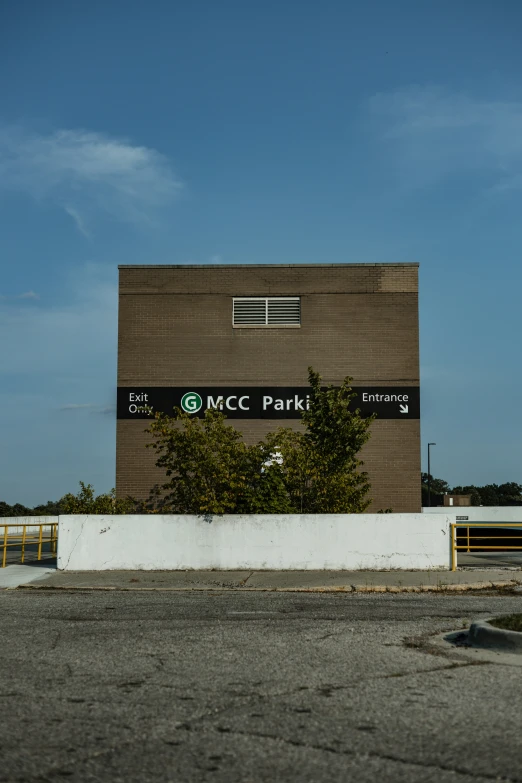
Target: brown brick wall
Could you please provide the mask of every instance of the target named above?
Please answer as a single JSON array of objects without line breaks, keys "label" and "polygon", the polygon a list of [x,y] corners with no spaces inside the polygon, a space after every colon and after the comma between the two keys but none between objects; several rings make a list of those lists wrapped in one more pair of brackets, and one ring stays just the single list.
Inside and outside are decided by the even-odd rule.
[{"label": "brown brick wall", "polygon": [[[237,386],[306,385],[307,367],[311,364],[327,382],[339,383],[347,373],[354,378],[354,385],[415,385],[419,384],[417,265],[352,265],[290,266],[182,267],[120,267],[118,385],[181,386],[196,384]],[[414,420],[382,420],[374,422],[372,438],[364,450],[365,466],[372,479],[372,510],[391,507],[396,511],[420,511],[420,423]],[[158,479],[153,452],[144,448],[143,421],[119,420],[117,428],[117,493],[143,497]],[[301,295],[302,324],[300,329],[232,329],[232,296],[277,295]],[[289,422],[235,420],[249,442],[258,440],[268,430]]]}]

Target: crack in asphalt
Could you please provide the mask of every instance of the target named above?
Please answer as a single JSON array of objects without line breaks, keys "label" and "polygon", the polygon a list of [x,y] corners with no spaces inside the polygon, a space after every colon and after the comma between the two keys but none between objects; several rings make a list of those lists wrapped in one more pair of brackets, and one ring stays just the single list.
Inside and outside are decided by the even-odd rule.
[{"label": "crack in asphalt", "polygon": [[238,586],[240,587],[240,588],[245,586],[248,581],[253,575],[255,572],[253,569],[245,579],[240,581]]},{"label": "crack in asphalt", "polygon": [[[451,662],[447,665],[416,670],[411,672],[398,672],[357,679],[352,682],[341,684],[323,683],[316,686],[299,686],[293,689],[263,693],[255,690],[248,691],[248,683],[245,683],[245,690],[226,689],[221,692],[199,686],[195,683],[187,683],[183,690],[176,691],[176,685],[169,686],[174,690],[171,694],[172,699],[187,700],[187,691],[194,695],[189,698],[195,699],[218,695],[222,698],[224,694],[231,700],[227,705],[216,709],[207,707],[204,711],[183,721],[183,725],[201,720],[211,715],[215,715],[233,708],[235,700],[243,699],[246,704],[250,701],[253,707],[257,703],[304,693],[331,696],[334,692],[357,688],[360,682],[370,683],[377,680],[394,679],[402,679],[427,674],[479,666],[489,666],[494,664],[486,661]],[[124,681],[111,679],[103,682],[104,687],[121,689],[127,686],[134,686],[128,693],[135,693],[136,680]],[[124,703],[114,694],[110,694],[106,699],[85,697],[84,701],[89,704],[105,704]],[[142,674],[138,684],[149,684],[164,665],[164,661],[160,659],[162,663],[153,671]],[[61,696],[45,693],[43,697],[46,702],[50,700],[57,702],[70,700],[70,696]],[[133,699],[134,706],[151,707],[150,702]],[[69,663],[67,664],[69,677],[74,677]],[[17,694],[9,694],[0,694],[1,698]],[[153,660],[159,656],[148,654]],[[75,675],[76,680],[85,675]]]},{"label": "crack in asphalt", "polygon": [[56,637],[50,649],[52,651],[56,650],[57,646],[61,639],[62,633],[61,629],[57,632]]},{"label": "crack in asphalt", "polygon": [[440,770],[463,775],[472,779],[481,778],[486,780],[503,781],[507,783],[520,783],[522,778],[518,777],[514,778],[496,775],[482,772],[478,773],[455,766],[432,763],[428,763],[406,759],[395,755],[370,751],[362,753],[338,748],[328,745],[323,745],[295,740],[268,733],[242,730],[230,729],[226,727],[215,727],[214,731],[223,734],[227,734],[257,738],[262,738],[291,745],[291,746],[355,758],[375,758],[426,769]]}]

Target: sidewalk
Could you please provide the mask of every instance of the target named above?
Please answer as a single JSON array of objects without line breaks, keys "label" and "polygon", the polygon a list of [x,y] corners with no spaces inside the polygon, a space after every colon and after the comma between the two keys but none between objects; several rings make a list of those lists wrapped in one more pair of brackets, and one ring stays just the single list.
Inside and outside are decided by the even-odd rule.
[{"label": "sidewalk", "polygon": [[522,584],[522,569],[471,569],[453,572],[448,571],[139,571],[53,572],[35,582],[19,583],[21,587],[36,589],[149,590],[183,590],[187,591],[210,590],[264,591],[343,592],[398,592],[458,591],[515,587]]},{"label": "sidewalk", "polygon": [[49,563],[45,561],[35,563],[10,565],[4,568],[0,568],[0,589],[6,589],[15,588],[23,584],[30,583],[35,583],[47,577],[56,573],[56,567],[47,565]]}]

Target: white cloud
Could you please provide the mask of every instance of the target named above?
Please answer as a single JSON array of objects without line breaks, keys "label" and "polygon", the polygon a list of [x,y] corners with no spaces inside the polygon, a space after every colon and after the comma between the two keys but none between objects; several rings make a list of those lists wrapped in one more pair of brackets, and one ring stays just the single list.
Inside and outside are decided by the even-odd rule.
[{"label": "white cloud", "polygon": [[422,184],[463,172],[481,174],[488,178],[490,188],[500,190],[522,188],[522,102],[479,99],[437,87],[414,86],[409,88],[375,95],[368,105],[382,144],[388,144],[398,170],[413,184]]},{"label": "white cloud", "polygon": [[114,405],[105,406],[92,403],[68,403],[60,407],[60,411],[76,411],[80,410],[83,411],[87,410],[91,413],[104,415],[115,414],[116,410],[116,406]]},{"label": "white cloud", "polygon": [[39,300],[41,295],[31,290],[17,295],[12,296],[0,295],[0,301],[6,301],[15,299],[32,300]]},{"label": "white cloud", "polygon": [[168,159],[157,151],[147,147],[134,145],[129,141],[86,130],[60,130],[47,135],[32,133],[18,127],[4,126],[0,128],[0,188],[25,192],[38,200],[49,200],[64,209],[74,221],[79,231],[87,236],[86,217],[104,213],[114,219],[130,222],[150,222],[156,209],[168,204],[180,191],[182,183],[173,171]]},{"label": "white cloud", "polygon": [[90,238],[90,234],[86,227],[84,218],[80,214],[77,209],[69,205],[65,205],[64,208],[65,212],[72,218],[75,224],[78,229],[86,238]]},{"label": "white cloud", "polygon": [[89,409],[95,407],[93,403],[72,403],[61,406],[60,410],[63,411],[75,410],[84,409]]}]

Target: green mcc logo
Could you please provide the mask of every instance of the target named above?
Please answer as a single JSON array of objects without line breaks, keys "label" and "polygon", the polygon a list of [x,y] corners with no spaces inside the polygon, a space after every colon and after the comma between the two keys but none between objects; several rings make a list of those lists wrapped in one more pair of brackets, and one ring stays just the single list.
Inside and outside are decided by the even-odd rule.
[{"label": "green mcc logo", "polygon": [[198,394],[193,392],[189,392],[184,394],[181,400],[181,408],[187,413],[191,414],[196,413],[202,408],[203,402],[201,396]]}]

